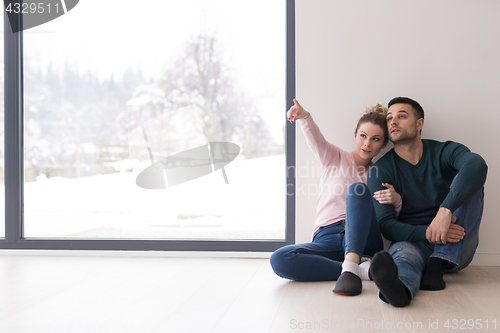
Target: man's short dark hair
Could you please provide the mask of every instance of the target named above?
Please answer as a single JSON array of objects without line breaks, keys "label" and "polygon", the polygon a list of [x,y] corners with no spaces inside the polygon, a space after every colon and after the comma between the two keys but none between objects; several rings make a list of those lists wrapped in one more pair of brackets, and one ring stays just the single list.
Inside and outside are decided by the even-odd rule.
[{"label": "man's short dark hair", "polygon": [[422,118],[424,118],[424,111],[420,104],[414,100],[407,97],[394,97],[388,104],[388,108],[392,106],[394,104],[409,104],[417,113],[417,119]]}]

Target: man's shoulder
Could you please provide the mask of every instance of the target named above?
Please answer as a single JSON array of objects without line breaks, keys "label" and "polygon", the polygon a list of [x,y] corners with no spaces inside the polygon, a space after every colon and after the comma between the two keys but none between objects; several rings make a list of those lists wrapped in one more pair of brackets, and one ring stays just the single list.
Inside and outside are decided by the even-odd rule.
[{"label": "man's shoulder", "polygon": [[455,145],[464,145],[460,143],[450,140],[444,141],[440,141],[432,139],[422,139],[422,142],[427,143],[427,145],[435,147],[450,145],[450,144]]},{"label": "man's shoulder", "polygon": [[393,148],[387,152],[379,159],[377,161],[370,169],[368,173],[368,182],[370,183],[371,179],[378,178],[391,173],[394,168],[394,154],[395,156],[394,148]]},{"label": "man's shoulder", "polygon": [[468,150],[468,148],[464,145],[460,143],[453,141],[450,140],[446,141],[439,141],[431,139],[422,139],[422,141],[427,148],[428,149],[432,151],[442,151],[446,149],[451,149],[453,150],[457,148],[462,148]]},{"label": "man's shoulder", "polygon": [[393,147],[380,158],[378,159],[374,165],[374,166],[379,165],[385,165],[391,163],[392,159],[393,160],[395,152]]}]

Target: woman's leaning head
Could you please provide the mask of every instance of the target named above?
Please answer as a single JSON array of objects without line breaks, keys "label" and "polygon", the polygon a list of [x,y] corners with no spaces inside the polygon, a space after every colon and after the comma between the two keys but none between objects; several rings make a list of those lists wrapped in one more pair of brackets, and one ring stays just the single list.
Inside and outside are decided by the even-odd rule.
[{"label": "woman's leaning head", "polygon": [[387,125],[386,120],[387,108],[386,108],[379,104],[371,108],[367,108],[365,113],[358,121],[355,131],[355,136],[357,136],[361,125],[365,123],[369,123],[380,126],[383,131],[384,135],[384,144],[387,144],[389,139]]},{"label": "woman's leaning head", "polygon": [[387,109],[379,105],[375,106],[375,107],[368,109],[364,115],[359,119],[354,136],[355,144],[356,144],[354,152],[357,165],[369,164],[373,157],[377,156],[383,148],[385,148],[388,142],[388,132],[385,120],[385,114]]}]

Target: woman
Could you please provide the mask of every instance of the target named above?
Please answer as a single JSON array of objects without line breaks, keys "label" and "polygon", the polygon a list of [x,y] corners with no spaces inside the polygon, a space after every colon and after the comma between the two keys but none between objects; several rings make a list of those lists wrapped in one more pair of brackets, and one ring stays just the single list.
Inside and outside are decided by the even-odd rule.
[{"label": "woman", "polygon": [[[322,169],[319,197],[316,207],[316,216],[313,234],[313,239],[311,243],[289,245],[276,250],[271,257],[271,264],[276,274],[284,278],[299,281],[329,281],[338,280],[333,291],[338,294],[354,296],[361,293],[362,286],[361,279],[368,279],[369,261],[359,264],[363,255],[370,257],[384,248],[372,203],[372,197],[366,184],[367,175],[373,159],[388,143],[388,135],[385,117],[387,109],[380,105],[368,110],[359,120],[354,133],[355,147],[354,152],[346,152],[326,141],[310,114],[294,98],[294,104],[287,113],[288,120],[292,123],[298,120],[303,130],[307,143],[320,162]],[[389,189],[375,193],[373,197],[381,203],[394,205],[398,213],[401,208],[401,198],[388,183],[383,185]]]}]

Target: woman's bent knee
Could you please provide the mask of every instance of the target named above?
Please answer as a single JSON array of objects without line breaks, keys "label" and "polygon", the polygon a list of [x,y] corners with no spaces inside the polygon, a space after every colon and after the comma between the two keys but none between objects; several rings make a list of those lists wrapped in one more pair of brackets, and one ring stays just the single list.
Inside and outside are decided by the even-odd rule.
[{"label": "woman's bent knee", "polygon": [[368,187],[365,183],[360,182],[356,182],[356,183],[351,184],[348,189],[348,196],[356,195],[357,196],[363,196],[367,195],[370,196],[370,191]]},{"label": "woman's bent knee", "polygon": [[270,259],[270,263],[273,270],[278,276],[286,278],[284,275],[285,275],[287,261],[285,258],[285,253],[289,252],[283,247],[279,249],[278,249],[271,255]]}]

